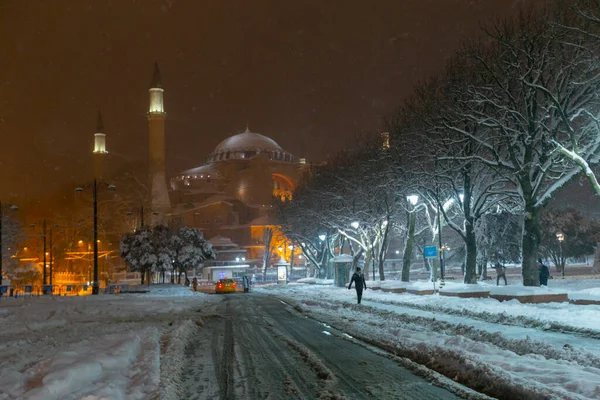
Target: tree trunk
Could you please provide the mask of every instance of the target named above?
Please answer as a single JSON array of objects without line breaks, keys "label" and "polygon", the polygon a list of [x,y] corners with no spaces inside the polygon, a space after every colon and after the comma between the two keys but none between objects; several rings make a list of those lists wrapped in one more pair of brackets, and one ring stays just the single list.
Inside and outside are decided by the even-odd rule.
[{"label": "tree trunk", "polygon": [[378,269],[379,271],[380,281],[385,281],[384,267],[385,255],[387,252],[388,245],[389,231],[390,224],[388,223],[385,227],[384,235],[382,240],[380,249],[379,254],[379,264]]},{"label": "tree trunk", "polygon": [[594,257],[592,272],[593,273],[597,274],[600,273],[600,243],[597,243],[597,244]]},{"label": "tree trunk", "polygon": [[522,277],[524,286],[539,286],[539,272],[536,260],[539,250],[541,234],[540,229],[540,221],[541,207],[536,207],[532,204],[527,204],[525,210],[525,215],[523,227],[522,246]]},{"label": "tree trunk", "polygon": [[473,218],[468,219],[470,220],[465,221],[465,231],[466,253],[464,283],[469,284],[476,284],[478,276],[477,271],[477,249],[476,236],[474,227],[473,222]]},{"label": "tree trunk", "polygon": [[414,238],[415,224],[415,212],[409,212],[409,222],[408,233],[403,256],[402,275],[401,281],[405,282],[409,282],[410,274],[410,269],[411,263]]},{"label": "tree trunk", "polygon": [[143,270],[141,272],[141,283],[139,284],[144,285],[145,279],[145,272],[147,271]]},{"label": "tree trunk", "polygon": [[481,270],[480,268],[479,274],[480,280],[484,281],[487,280],[487,270],[488,262],[486,259],[481,265]]},{"label": "tree trunk", "polygon": [[[373,256],[374,249],[370,248],[372,249],[368,249],[365,255],[365,258],[363,267],[365,276],[368,276],[369,272],[369,267],[371,263],[371,260]],[[374,276],[373,279],[374,281]]]}]

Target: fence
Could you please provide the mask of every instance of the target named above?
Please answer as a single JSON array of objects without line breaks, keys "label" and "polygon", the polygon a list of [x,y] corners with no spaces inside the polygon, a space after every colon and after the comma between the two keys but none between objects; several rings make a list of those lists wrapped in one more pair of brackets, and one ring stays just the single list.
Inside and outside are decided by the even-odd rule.
[{"label": "fence", "polygon": [[22,285],[10,286],[6,285],[0,286],[0,298],[13,297],[40,296],[78,296],[91,294],[91,286],[86,284],[66,284],[62,285]]}]

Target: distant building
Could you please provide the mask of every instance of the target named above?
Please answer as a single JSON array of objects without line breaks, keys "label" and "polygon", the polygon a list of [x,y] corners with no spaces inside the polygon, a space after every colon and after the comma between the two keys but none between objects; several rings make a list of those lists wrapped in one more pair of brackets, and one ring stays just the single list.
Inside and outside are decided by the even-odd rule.
[{"label": "distant building", "polygon": [[[247,126],[245,131],[226,138],[208,156],[203,164],[184,171],[169,179],[166,175],[165,163],[166,117],[163,86],[159,69],[155,64],[149,91],[149,99],[147,116],[149,144],[147,186],[145,200],[135,191],[136,182],[127,181],[107,169],[110,165],[102,115],[98,114],[98,123],[94,139],[94,177],[100,180],[120,181],[119,195],[130,204],[127,215],[135,216],[135,222],[129,229],[140,225],[145,215],[147,224],[168,224],[175,228],[186,226],[200,228],[206,238],[219,238],[230,241],[240,252],[251,268],[262,266],[264,228],[273,225],[268,216],[273,197],[288,201],[299,182],[311,167],[304,158],[297,159],[268,136],[251,131]],[[219,259],[231,261],[222,250]]]},{"label": "distant building", "polygon": [[[170,179],[170,190],[166,198],[167,188],[165,179],[164,130],[165,111],[163,96],[164,91],[156,65],[151,86],[148,116],[149,124],[151,207],[163,215],[162,222],[168,221],[173,227],[190,226],[199,228],[207,238],[227,238],[244,250],[247,261],[253,267],[261,262],[263,251],[263,229],[272,224],[267,215],[273,197],[284,200],[291,199],[294,190],[309,167],[305,159],[298,159],[267,136],[252,131],[247,127],[244,132],[226,138],[218,145],[203,164],[184,171]],[[224,252],[219,258],[225,257]]]},{"label": "distant building", "polygon": [[246,249],[249,261],[262,258],[263,247],[262,240],[264,227],[270,225],[267,215],[273,196],[284,200],[290,199],[307,165],[298,161],[293,155],[283,149],[273,140],[265,136],[246,129],[245,132],[232,136],[222,141],[208,157],[208,161],[201,166],[184,171],[171,179],[171,201],[173,205],[171,213],[171,222],[177,226],[196,226],[204,232],[206,237],[225,236]]}]

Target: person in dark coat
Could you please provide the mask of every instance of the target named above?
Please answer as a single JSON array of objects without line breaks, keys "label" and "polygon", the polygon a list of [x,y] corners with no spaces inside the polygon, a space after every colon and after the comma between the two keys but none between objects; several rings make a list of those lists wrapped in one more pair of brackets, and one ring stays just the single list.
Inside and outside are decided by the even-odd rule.
[{"label": "person in dark coat", "polygon": [[248,293],[249,292],[250,284],[248,277],[245,274],[243,277],[243,285],[244,293]]},{"label": "person in dark coat", "polygon": [[501,278],[503,278],[505,283],[505,287],[507,285],[506,272],[506,268],[499,263],[501,262],[496,262],[496,263],[493,268],[496,270],[497,276],[497,286],[499,286],[500,277]]},{"label": "person in dark coat", "polygon": [[548,277],[549,279],[550,273],[548,267],[543,263],[542,258],[538,258],[539,275],[540,285],[542,285],[547,286],[548,282]]},{"label": "person in dark coat", "polygon": [[363,289],[367,289],[367,288],[364,276],[361,270],[361,268],[356,268],[356,271],[352,276],[350,283],[348,287],[349,291],[351,288],[353,283],[355,283],[355,287],[357,295],[358,304],[362,303],[361,302]]}]

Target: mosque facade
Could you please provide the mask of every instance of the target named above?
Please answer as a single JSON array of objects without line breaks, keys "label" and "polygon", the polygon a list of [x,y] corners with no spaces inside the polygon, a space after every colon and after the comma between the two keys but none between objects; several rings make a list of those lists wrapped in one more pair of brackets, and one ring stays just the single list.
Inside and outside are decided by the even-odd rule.
[{"label": "mosque facade", "polygon": [[[167,224],[176,229],[183,226],[189,226],[199,228],[209,240],[217,242],[229,240],[245,253],[243,257],[250,267],[261,265],[264,250],[263,237],[265,227],[273,225],[268,216],[273,198],[285,200],[291,199],[294,190],[306,172],[308,167],[304,159],[299,159],[265,135],[251,131],[248,126],[244,132],[230,136],[222,141],[201,165],[182,171],[174,177],[167,178],[165,168],[165,122],[167,115],[164,102],[164,91],[158,66],[155,65],[149,92],[149,106],[147,116],[149,127],[148,187],[149,197],[147,206],[152,210],[152,224]],[[106,153],[106,137],[100,115],[94,140],[94,171],[96,178],[104,173],[103,168]]]}]

